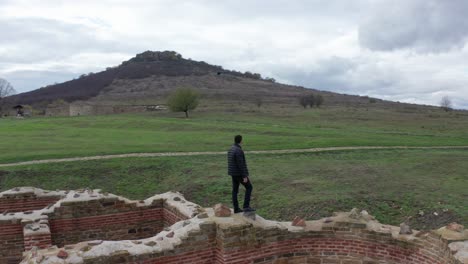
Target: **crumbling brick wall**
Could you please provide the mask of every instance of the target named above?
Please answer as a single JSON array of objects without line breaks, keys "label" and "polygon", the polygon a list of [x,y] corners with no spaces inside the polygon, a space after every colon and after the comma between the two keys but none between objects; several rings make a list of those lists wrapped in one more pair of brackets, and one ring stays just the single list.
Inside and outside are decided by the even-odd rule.
[{"label": "crumbling brick wall", "polygon": [[383,264],[412,263],[425,264],[460,264],[449,249],[447,240],[434,232],[411,231],[407,234],[400,234],[400,228],[381,224],[366,213],[338,213],[326,219],[311,221],[278,222],[266,220],[254,214],[244,216],[240,214],[230,215],[228,208],[217,215],[211,208],[203,208],[187,201],[179,193],[168,193],[151,197],[143,201],[133,201],[97,190],[59,191],[52,193],[40,190],[20,189],[0,193],[0,199],[8,194],[10,200],[16,203],[11,197],[28,197],[25,208],[30,208],[31,196],[38,199],[55,197],[56,203],[43,209],[24,212],[13,212],[0,214],[0,264],[19,263],[25,249],[23,263],[66,263],[73,258],[73,263],[95,264],[132,263],[178,263],[255,264],[286,264],[309,263],[365,264],[376,263]]},{"label": "crumbling brick wall", "polygon": [[[398,234],[398,227],[385,226],[375,221],[349,218],[346,212],[326,220],[308,221],[305,226],[294,226],[289,222],[280,223],[266,220],[258,216],[254,220],[238,214],[226,217],[216,217],[211,209],[206,212],[188,220],[178,222],[153,237],[135,241],[120,241],[108,242],[97,245],[78,244],[65,249],[43,252],[43,258],[53,261],[58,250],[66,251],[79,263],[91,264],[132,263],[162,263],[169,264],[173,263],[258,264],[286,264],[311,263],[322,264],[326,263],[345,264],[461,264],[454,257],[447,246],[447,241],[433,232],[417,232],[407,235]],[[38,259],[27,257],[24,262]]]},{"label": "crumbling brick wall", "polygon": [[258,264],[291,263],[347,263],[351,264],[372,263],[384,263],[388,264],[407,263],[429,264],[440,263],[449,264],[459,263],[452,255],[448,249],[447,242],[439,236],[429,233],[420,239],[412,237],[412,241],[399,240],[394,238],[391,233],[381,233],[368,230],[366,224],[360,224],[344,222],[339,222],[323,227],[319,230],[309,231],[301,230],[294,232],[279,229],[259,230],[251,226],[236,227],[218,230],[217,236],[222,245],[219,248],[219,259],[223,259],[223,263],[254,263]]},{"label": "crumbling brick wall", "polygon": [[156,200],[149,206],[139,206],[135,203],[127,203],[115,197],[89,201],[68,202],[62,203],[60,207],[48,214],[52,236],[52,244],[59,246],[97,239],[110,240],[139,239],[151,236],[161,231],[164,227],[163,204],[162,199]]},{"label": "crumbling brick wall", "polygon": [[90,190],[50,192],[34,188],[16,188],[0,194],[0,205],[5,211],[0,214],[0,264],[19,263],[24,250],[48,248],[53,245],[60,247],[84,241],[99,240],[132,240],[150,237],[162,231],[165,226],[193,217],[198,206],[187,202],[192,207],[188,210],[181,211],[179,204],[185,201],[180,194],[170,193],[151,197],[144,201],[133,201],[117,196]]},{"label": "crumbling brick wall", "polygon": [[4,221],[0,220],[0,264],[14,264],[18,263],[22,256],[22,252],[24,251],[23,229],[19,221],[15,220]]},{"label": "crumbling brick wall", "polygon": [[43,208],[49,205],[56,203],[62,197],[59,195],[49,195],[39,196],[35,193],[31,191],[25,192],[19,192],[5,193],[0,196],[0,213],[24,212],[32,210],[38,210]]}]

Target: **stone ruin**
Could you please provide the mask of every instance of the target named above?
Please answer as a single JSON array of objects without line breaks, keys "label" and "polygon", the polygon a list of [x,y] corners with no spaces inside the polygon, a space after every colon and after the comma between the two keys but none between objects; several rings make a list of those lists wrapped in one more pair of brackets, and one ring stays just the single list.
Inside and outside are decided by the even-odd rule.
[{"label": "stone ruin", "polygon": [[267,220],[257,215],[232,214],[224,205],[217,205],[216,209],[204,208],[185,200],[180,193],[169,192],[140,201],[134,201],[98,190],[49,191],[23,186],[0,193],[0,264],[11,264],[15,263],[30,264],[84,263],[88,264],[107,263],[211,263],[261,264],[334,263],[340,264],[403,263],[427,264],[431,263],[450,264],[468,263],[468,231],[461,225],[453,224],[435,231],[417,231],[403,226],[399,227],[381,224],[365,211],[342,212],[321,220],[309,221],[296,217],[290,222],[280,222]]}]

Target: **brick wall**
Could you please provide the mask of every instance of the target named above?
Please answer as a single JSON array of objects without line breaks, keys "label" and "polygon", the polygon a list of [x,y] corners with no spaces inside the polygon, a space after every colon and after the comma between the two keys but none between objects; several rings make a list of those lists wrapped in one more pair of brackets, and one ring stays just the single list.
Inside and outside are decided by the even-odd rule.
[{"label": "brick wall", "polygon": [[24,250],[23,239],[23,229],[22,225],[18,222],[15,223],[10,221],[6,222],[0,221],[0,264],[17,264],[21,260],[22,254]]},{"label": "brick wall", "polygon": [[41,209],[49,205],[56,203],[61,197],[38,197],[33,193],[19,193],[21,194],[7,195],[3,195],[0,199],[0,213],[8,211],[9,212],[22,212],[32,210],[36,210]]},{"label": "brick wall", "polygon": [[152,236],[161,231],[164,227],[163,200],[158,200],[149,206],[136,206],[136,203],[127,203],[116,198],[110,198],[90,201],[66,202],[49,215],[52,240],[52,245],[62,246],[79,242],[99,239],[102,240],[112,240],[139,239]]},{"label": "brick wall", "polygon": [[[84,241],[97,240],[133,240],[151,237],[162,231],[164,227],[189,218],[191,216],[186,215],[177,208],[177,202],[166,203],[162,197],[154,197],[147,202],[143,201],[132,201],[112,195],[83,190],[70,192],[56,192],[56,197],[47,191],[37,189],[18,188],[0,194],[0,219],[0,241],[0,264],[20,263],[23,251],[35,248],[42,249],[55,245],[60,247]],[[182,203],[186,203],[182,197],[175,198]],[[174,194],[168,194],[174,200]]]},{"label": "brick wall", "polygon": [[347,223],[339,223],[316,230],[297,230],[293,231],[279,228],[260,228],[248,224],[240,225],[236,224],[226,225],[227,220],[220,224],[210,221],[201,224],[198,232],[191,231],[172,249],[163,250],[157,253],[132,256],[126,252],[118,252],[95,258],[85,258],[83,263],[89,264],[132,263],[136,264],[181,263],[254,264],[301,264],[305,263],[318,264],[458,264],[448,249],[446,241],[432,233],[406,241],[402,239],[396,239],[389,233],[382,233],[368,230],[365,224]]},{"label": "brick wall", "polygon": [[184,263],[199,264],[211,264],[215,258],[216,238],[216,227],[215,223],[200,224],[200,230],[190,232],[190,235],[183,238],[183,242],[177,245],[171,250],[149,254],[143,254],[135,256],[131,256],[128,252],[124,251],[117,252],[103,257],[87,258],[82,262],[87,264],[120,263],[145,264],[180,264]]},{"label": "brick wall", "polygon": [[[33,237],[29,236],[35,229],[26,225],[22,226],[21,221],[0,223],[0,264],[18,261],[23,249],[35,246],[45,247],[49,243],[66,248],[42,250],[38,255],[55,258],[60,250],[65,251],[74,256],[74,263],[96,264],[127,263],[141,264],[160,263],[177,263],[254,264],[296,264],[300,263],[335,264],[459,264],[448,247],[447,241],[437,234],[430,232],[414,233],[410,235],[398,235],[399,228],[380,224],[371,218],[351,217],[351,213],[340,213],[326,220],[308,221],[306,227],[293,226],[289,223],[280,223],[263,219],[258,215],[256,221],[238,214],[230,217],[216,217],[210,209],[199,215],[195,205],[171,194],[138,202],[107,195],[99,196],[95,199],[81,199],[76,192],[73,199],[64,199],[58,207],[45,211],[41,220],[28,222],[32,225],[46,225]],[[34,263],[35,256],[29,250],[22,263]],[[125,241],[84,243],[72,244],[91,240],[125,240]],[[47,231],[50,226],[50,237],[42,231]]]},{"label": "brick wall", "polygon": [[24,235],[24,250],[30,250],[34,247],[36,247],[39,249],[43,249],[52,246],[51,234],[49,232],[48,234],[32,235]]},{"label": "brick wall", "polygon": [[292,232],[276,229],[267,230],[261,229],[259,230],[251,226],[236,226],[218,230],[217,239],[219,244],[218,251],[219,259],[223,259],[218,263],[232,263],[241,264],[254,263],[258,264],[315,263],[359,264],[370,263],[406,263],[431,264],[438,263],[443,264],[458,263],[448,249],[446,241],[439,236],[431,233],[411,241],[395,240],[390,233],[381,233],[368,230],[365,224],[345,223],[337,223],[333,226],[326,227],[321,230],[302,232]]},{"label": "brick wall", "polygon": [[161,208],[152,208],[154,209],[140,210],[111,214],[89,217],[83,217],[64,219],[53,219],[50,221],[52,236],[52,243],[59,246],[76,243],[82,241],[86,241],[98,239],[105,240],[139,239],[152,236],[159,232],[163,229],[163,216]]},{"label": "brick wall", "polygon": [[188,219],[190,218],[179,211],[175,208],[165,203],[164,206],[164,212],[163,210],[164,215],[163,220],[164,218],[164,225],[166,226],[170,226],[179,221]]}]

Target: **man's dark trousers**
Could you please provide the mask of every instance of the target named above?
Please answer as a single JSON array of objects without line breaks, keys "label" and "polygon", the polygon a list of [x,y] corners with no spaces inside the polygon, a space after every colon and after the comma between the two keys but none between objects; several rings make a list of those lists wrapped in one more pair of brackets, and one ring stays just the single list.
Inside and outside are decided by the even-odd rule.
[{"label": "man's dark trousers", "polygon": [[253,187],[252,186],[249,179],[247,183],[244,183],[242,177],[235,176],[231,176],[232,178],[232,198],[234,209],[236,209],[240,208],[238,202],[238,200],[239,184],[241,184],[246,188],[246,192],[245,194],[243,208],[249,208],[250,206],[250,200]]}]

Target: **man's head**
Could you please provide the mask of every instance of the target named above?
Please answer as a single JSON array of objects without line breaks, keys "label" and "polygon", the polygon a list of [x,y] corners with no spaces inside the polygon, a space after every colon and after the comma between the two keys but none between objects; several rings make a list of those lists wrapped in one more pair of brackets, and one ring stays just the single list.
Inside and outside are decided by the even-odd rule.
[{"label": "man's head", "polygon": [[234,142],[237,144],[241,144],[242,142],[242,136],[240,135],[236,135],[234,138]]}]

